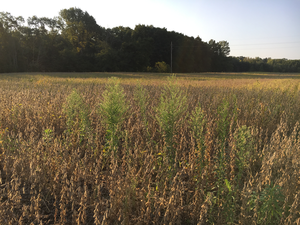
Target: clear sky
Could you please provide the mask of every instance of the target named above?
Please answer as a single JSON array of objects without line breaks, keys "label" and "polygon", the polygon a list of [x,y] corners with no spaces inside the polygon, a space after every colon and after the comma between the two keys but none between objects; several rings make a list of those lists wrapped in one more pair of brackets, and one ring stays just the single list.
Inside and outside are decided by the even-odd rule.
[{"label": "clear sky", "polygon": [[275,58],[300,59],[300,0],[54,0],[50,1],[30,0],[14,0],[10,1],[1,0],[0,11],[10,13],[14,16],[22,16],[26,19],[31,16],[46,17],[52,18],[59,15],[60,10],[75,7],[87,12],[96,19],[98,25],[107,28],[112,28],[118,26],[130,27],[134,29],[135,25],[139,24],[152,25],[155,27],[164,27],[169,31],[175,31],[185,35],[195,37],[199,36],[203,41],[207,42],[211,39],[218,41],[224,40],[228,41],[231,49],[231,56],[259,57],[264,58],[268,57]]}]

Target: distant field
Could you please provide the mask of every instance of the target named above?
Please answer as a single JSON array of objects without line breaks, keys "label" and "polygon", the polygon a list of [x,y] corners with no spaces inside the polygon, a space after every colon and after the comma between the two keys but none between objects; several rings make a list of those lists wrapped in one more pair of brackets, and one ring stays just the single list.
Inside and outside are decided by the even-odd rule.
[{"label": "distant field", "polygon": [[[43,72],[45,73],[16,73],[0,74],[0,80],[8,80],[29,81],[33,83],[61,83],[68,82],[69,84],[74,83],[88,84],[89,83],[106,83],[107,78],[114,77],[121,78],[121,82],[124,84],[133,84],[137,82],[145,84],[160,85],[164,83],[171,74],[161,73],[130,73],[128,72],[124,73],[120,72],[114,73],[95,72],[89,73],[49,73]],[[178,80],[180,85],[187,86],[191,85],[192,86],[226,86],[234,88],[238,87],[250,86],[254,83],[257,87],[257,82],[266,83],[268,86],[273,83],[279,83],[275,80],[284,80],[288,79],[292,80],[296,80],[300,79],[300,73],[256,73],[201,73],[175,74]]]},{"label": "distant field", "polygon": [[13,73],[0,75],[0,224],[190,224],[299,224],[300,212],[300,124],[300,74],[264,73],[220,73],[176,74],[176,77],[169,74],[145,73]]},{"label": "distant field", "polygon": [[[30,73],[0,73],[0,77],[1,79],[9,77],[17,78],[21,78],[25,77],[28,78],[32,78],[40,76],[43,76],[55,78],[107,78],[113,76],[121,78],[132,79],[159,79],[164,78],[170,76],[170,74],[162,73],[144,73],[136,72],[132,73],[128,72],[113,72],[109,73],[101,72],[93,72],[87,73],[83,72],[81,73],[75,72],[71,73],[63,72],[56,72],[58,73],[52,72],[49,73],[45,72],[32,72]],[[180,73],[175,74],[178,78],[182,78],[195,80],[212,79],[300,79],[300,73],[268,73],[256,72],[248,73],[250,72],[238,73],[215,73],[212,72],[208,73],[186,73],[188,74]]]}]

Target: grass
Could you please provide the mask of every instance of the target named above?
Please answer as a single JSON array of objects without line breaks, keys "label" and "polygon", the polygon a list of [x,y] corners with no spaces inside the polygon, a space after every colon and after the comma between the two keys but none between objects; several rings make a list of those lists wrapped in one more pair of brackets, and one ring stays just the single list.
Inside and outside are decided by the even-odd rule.
[{"label": "grass", "polygon": [[299,204],[300,196],[300,142],[299,135],[300,105],[299,74],[246,73],[238,74],[216,73],[192,74],[180,74],[172,78],[167,74],[111,73],[38,73],[32,74],[0,74],[0,224],[235,224],[300,224],[300,210]]}]

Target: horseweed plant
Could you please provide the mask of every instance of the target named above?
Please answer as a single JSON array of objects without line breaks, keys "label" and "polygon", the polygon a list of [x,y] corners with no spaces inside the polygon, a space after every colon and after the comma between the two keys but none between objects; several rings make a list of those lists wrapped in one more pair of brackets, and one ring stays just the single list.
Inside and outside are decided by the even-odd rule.
[{"label": "horseweed plant", "polygon": [[148,137],[149,139],[150,137],[150,136],[148,128],[148,123],[147,116],[146,112],[148,107],[148,100],[149,100],[146,94],[146,91],[144,87],[139,83],[136,86],[134,94],[134,98],[138,105],[139,106],[142,119],[143,124]]},{"label": "horseweed plant", "polygon": [[251,156],[251,152],[253,148],[253,139],[249,128],[245,125],[240,127],[235,131],[234,136],[234,141],[235,145],[232,150],[235,157],[235,164],[237,167],[237,173],[232,182],[227,179],[224,180],[226,186],[228,191],[225,195],[223,207],[224,207],[224,214],[228,225],[229,224],[234,224],[234,220],[238,205],[237,200],[239,198],[238,193],[241,187],[240,183],[244,183],[242,177],[244,173],[246,168],[248,168],[249,164],[249,160]]},{"label": "horseweed plant", "polygon": [[175,162],[175,154],[176,156],[174,145],[175,144],[174,139],[177,130],[180,126],[185,120],[184,114],[186,113],[187,107],[187,99],[186,94],[184,94],[178,85],[174,76],[168,78],[168,84],[164,88],[161,95],[159,104],[156,110],[157,114],[156,115],[156,119],[162,131],[165,140],[166,146],[167,151],[166,152],[168,159],[169,163],[172,164]]},{"label": "horseweed plant", "polygon": [[52,141],[53,139],[53,130],[51,129],[45,129],[43,135],[43,139],[45,143],[48,143]]},{"label": "horseweed plant", "polygon": [[217,180],[216,184],[218,188],[217,190],[218,190],[217,194],[218,196],[217,198],[219,201],[219,197],[222,191],[222,187],[224,183],[226,166],[225,150],[226,146],[226,139],[228,135],[229,124],[230,122],[228,118],[229,118],[229,103],[223,99],[223,103],[219,106],[217,111],[219,117],[217,122],[218,136],[219,145],[217,151],[217,155],[216,168]]},{"label": "horseweed plant", "polygon": [[218,132],[219,144],[220,144],[218,148],[217,157],[218,162],[217,163],[217,169],[216,169],[218,180],[217,185],[220,185],[224,183],[225,173],[225,168],[226,160],[224,152],[225,152],[226,144],[226,139],[228,136],[230,122],[229,119],[229,102],[224,100],[223,99],[223,103],[219,106],[217,111],[218,113],[218,119],[217,126]]},{"label": "horseweed plant", "polygon": [[239,188],[239,184],[242,183],[241,179],[245,169],[249,167],[249,160],[251,156],[251,153],[254,147],[253,140],[250,129],[246,125],[239,127],[235,133],[234,132],[235,146],[236,163],[238,170],[238,172],[236,178],[237,188]]},{"label": "horseweed plant", "polygon": [[204,165],[204,153],[205,149],[204,136],[203,132],[206,121],[204,112],[203,111],[200,104],[199,104],[192,113],[189,122],[192,132],[193,137],[195,138],[196,144],[197,145],[196,149],[198,149],[199,153],[198,163],[200,164],[200,173]]},{"label": "horseweed plant", "polygon": [[[219,205],[218,206],[222,205],[222,207],[218,207],[219,212],[223,209],[226,211],[225,216],[228,223],[233,223],[230,218],[230,215],[234,214],[234,201],[233,203],[234,195],[234,191],[230,183],[226,177],[227,175],[226,171],[228,167],[228,159],[226,156],[226,152],[228,152],[228,145],[227,140],[229,132],[230,124],[229,102],[223,99],[223,103],[218,106],[217,111],[217,135],[216,146],[217,144],[216,152],[216,156],[215,160],[214,171],[216,179],[214,191],[212,192],[216,192],[216,196],[213,199],[213,206]],[[213,209],[211,208],[211,214]]]},{"label": "horseweed plant", "polygon": [[78,94],[76,90],[73,90],[72,92],[67,98],[66,102],[63,107],[63,110],[66,115],[67,119],[66,123],[67,123],[68,134],[72,134],[77,130],[79,131],[80,141],[79,139],[80,143],[84,138],[86,136],[90,133],[91,129],[91,125],[89,117],[90,111],[88,107],[85,103],[83,98]]},{"label": "horseweed plant", "polygon": [[256,209],[257,215],[257,224],[279,224],[282,214],[284,210],[283,206],[285,197],[282,192],[282,188],[278,185],[274,185],[271,183],[271,184],[266,186],[261,192],[262,193],[257,193],[253,191],[249,202],[248,203],[248,210],[252,211],[252,210]]},{"label": "horseweed plant", "polygon": [[99,114],[101,115],[103,124],[106,129],[106,136],[107,146],[109,153],[113,150],[114,151],[118,150],[117,149],[119,137],[120,127],[126,117],[126,114],[129,108],[126,102],[124,91],[120,84],[120,80],[114,77],[108,79],[108,83],[106,89],[103,93],[103,100],[99,106]]},{"label": "horseweed plant", "polygon": [[223,103],[218,107],[218,111],[217,111],[219,116],[218,125],[218,130],[219,138],[221,142],[221,148],[225,146],[225,143],[228,132],[229,124],[230,124],[229,117],[229,102],[224,100],[223,99]]}]

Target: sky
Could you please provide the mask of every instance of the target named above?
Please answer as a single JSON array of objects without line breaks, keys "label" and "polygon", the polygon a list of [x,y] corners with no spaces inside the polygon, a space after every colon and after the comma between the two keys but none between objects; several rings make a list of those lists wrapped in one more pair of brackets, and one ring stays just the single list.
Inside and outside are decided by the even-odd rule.
[{"label": "sky", "polygon": [[139,24],[150,25],[181,33],[185,35],[195,37],[199,36],[203,41],[207,42],[211,39],[218,41],[228,41],[231,50],[230,55],[247,57],[300,59],[300,0],[96,0],[53,0],[49,2],[34,0],[25,0],[3,1],[0,6],[0,12],[10,12],[14,17],[23,16],[25,20],[32,16],[53,18],[59,15],[60,10],[75,7],[87,12],[96,19],[97,24],[105,28],[111,28],[119,26],[134,28]]}]

